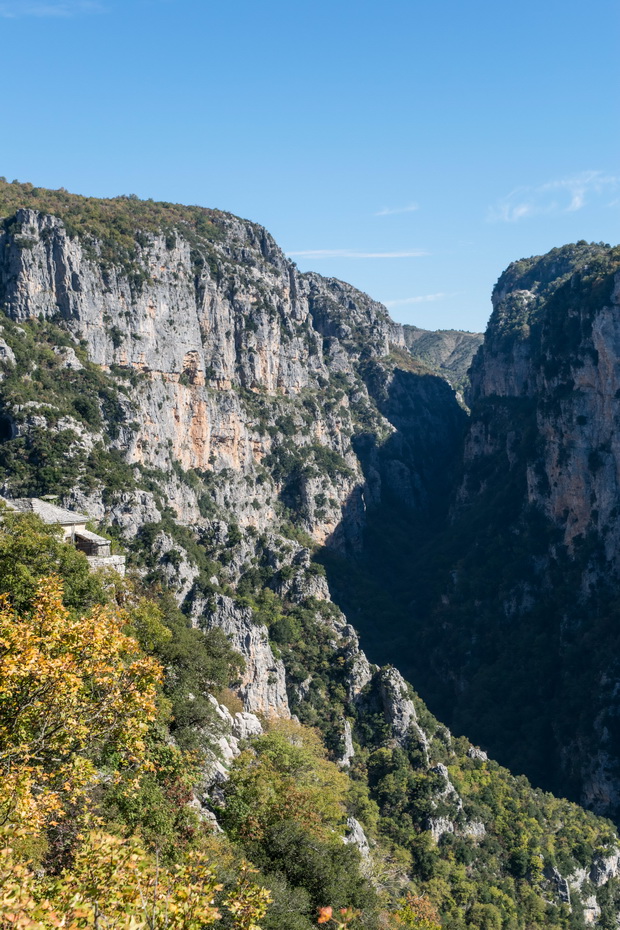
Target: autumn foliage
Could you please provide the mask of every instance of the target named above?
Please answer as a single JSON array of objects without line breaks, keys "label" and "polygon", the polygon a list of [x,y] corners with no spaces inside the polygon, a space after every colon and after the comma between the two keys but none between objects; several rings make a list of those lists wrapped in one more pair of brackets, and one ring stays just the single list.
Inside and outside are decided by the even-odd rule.
[{"label": "autumn foliage", "polygon": [[[329,757],[318,732],[293,720],[274,721],[233,763],[225,789],[226,806],[218,813],[230,839],[213,837],[189,806],[200,771],[200,742],[185,749],[170,733],[185,734],[197,692],[207,695],[213,663],[233,668],[223,644],[213,641],[213,658],[196,665],[190,649],[179,651],[184,641],[180,626],[175,634],[164,625],[162,607],[123,584],[102,604],[80,611],[64,598],[61,578],[53,575],[22,589],[19,598],[0,594],[0,930],[203,930],[217,923],[231,930],[257,930],[284,925],[268,913],[272,898],[244,857],[284,877],[297,897],[295,907],[308,914],[293,926],[308,928],[319,903],[318,923],[342,930],[375,926],[380,907],[377,894],[359,875],[359,853],[343,843],[350,779]],[[424,898],[408,897],[397,912],[381,914],[386,926],[438,930],[437,910]],[[182,686],[191,698],[169,691],[170,667],[186,670]],[[154,656],[174,656],[178,665],[165,667]],[[199,707],[195,719],[205,723],[204,709]]]},{"label": "autumn foliage", "polygon": [[191,852],[176,866],[163,868],[155,855],[147,853],[137,838],[124,840],[99,831],[89,834],[80,848],[71,870],[65,870],[56,880],[43,878],[16,861],[10,848],[0,852],[0,929],[49,930],[61,927],[71,930],[86,928],[110,928],[118,930],[200,930],[220,920],[224,911],[232,915],[234,930],[261,930],[256,921],[266,914],[271,895],[250,880],[247,867],[241,869],[237,884],[217,905],[215,898],[223,890],[205,854],[198,851]]},{"label": "autumn foliage", "polygon": [[412,930],[441,930],[440,916],[438,910],[429,898],[424,895],[416,895],[409,893],[401,903],[394,916],[394,927],[412,928]]},{"label": "autumn foliage", "polygon": [[137,765],[143,752],[145,734],[156,713],[156,694],[162,671],[157,662],[141,654],[137,642],[123,633],[122,619],[106,607],[96,607],[88,615],[74,618],[62,604],[62,584],[54,577],[41,583],[31,610],[18,615],[3,596],[0,602],[0,823],[28,824],[30,828],[40,827],[51,818],[59,817],[97,779],[97,761],[112,747],[123,765]]},{"label": "autumn foliage", "polygon": [[[95,928],[114,930],[201,930],[228,914],[235,930],[260,930],[257,921],[265,914],[271,895],[251,881],[249,867],[242,865],[232,886],[224,890],[204,849],[188,848],[176,862],[162,862],[157,849],[148,849],[140,835],[113,835],[103,827],[94,800],[101,781],[120,783],[127,792],[140,793],[141,781],[157,768],[147,750],[147,739],[158,712],[158,697],[163,671],[158,662],[142,653],[138,642],[124,632],[127,616],[108,607],[96,607],[84,616],[76,616],[63,606],[61,581],[53,576],[40,583],[30,609],[14,610],[5,595],[0,600],[0,930],[39,930]],[[70,817],[76,819],[70,862],[63,868],[43,869],[33,858],[40,860],[50,834]]]},{"label": "autumn foliage", "polygon": [[344,802],[348,784],[346,776],[334,763],[329,761],[318,733],[292,720],[272,721],[269,732],[255,740],[251,749],[246,750],[236,761],[225,789],[229,800],[224,817],[229,828],[243,838],[261,840],[274,825],[290,820],[311,831],[317,839],[332,839],[342,829],[345,818]]}]

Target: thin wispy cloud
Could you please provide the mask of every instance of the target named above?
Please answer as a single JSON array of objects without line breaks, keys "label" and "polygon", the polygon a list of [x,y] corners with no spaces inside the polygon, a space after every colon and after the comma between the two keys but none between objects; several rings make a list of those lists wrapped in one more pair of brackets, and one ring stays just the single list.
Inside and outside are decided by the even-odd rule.
[{"label": "thin wispy cloud", "polygon": [[420,206],[416,203],[412,203],[404,207],[392,208],[385,207],[374,214],[376,216],[385,216],[408,213],[417,211]]},{"label": "thin wispy cloud", "polygon": [[25,17],[50,18],[67,18],[82,14],[99,13],[104,11],[103,5],[95,0],[48,0],[44,3],[44,0],[29,2],[29,0],[6,0],[0,3],[0,18],[13,19]]},{"label": "thin wispy cloud", "polygon": [[365,252],[347,249],[318,249],[313,250],[289,251],[287,254],[292,257],[299,257],[311,259],[339,258],[358,259],[383,259],[406,258],[415,258],[429,255],[428,251],[420,250],[397,251],[391,252]]},{"label": "thin wispy cloud", "polygon": [[422,303],[438,301],[453,295],[451,295],[441,292],[439,293],[422,295],[382,302],[386,307],[390,307],[410,305]]},{"label": "thin wispy cloud", "polygon": [[546,215],[558,213],[572,213],[580,210],[588,204],[601,198],[610,196],[620,188],[620,177],[606,174],[600,171],[587,171],[575,175],[551,181],[541,185],[532,187],[525,186],[517,188],[489,209],[487,218],[491,222],[515,222],[538,215]]}]

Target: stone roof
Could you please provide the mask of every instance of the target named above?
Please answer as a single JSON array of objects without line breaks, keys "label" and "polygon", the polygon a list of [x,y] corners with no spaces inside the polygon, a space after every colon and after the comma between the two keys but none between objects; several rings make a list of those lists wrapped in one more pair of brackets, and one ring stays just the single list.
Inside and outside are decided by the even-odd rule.
[{"label": "stone roof", "polygon": [[107,544],[109,545],[111,541],[108,539],[98,535],[86,529],[80,529],[76,534],[77,538],[85,539],[92,542],[102,544]]},{"label": "stone roof", "polygon": [[23,513],[33,513],[40,517],[46,524],[65,525],[70,525],[86,523],[90,518],[86,515],[64,509],[45,501],[35,498],[26,498],[10,500],[1,498],[2,501],[9,509]]}]

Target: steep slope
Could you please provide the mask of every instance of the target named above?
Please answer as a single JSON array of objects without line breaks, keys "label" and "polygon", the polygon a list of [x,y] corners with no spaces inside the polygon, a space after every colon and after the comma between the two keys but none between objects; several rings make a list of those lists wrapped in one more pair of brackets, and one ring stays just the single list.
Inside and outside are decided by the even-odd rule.
[{"label": "steep slope", "polygon": [[[332,601],[333,591],[354,595],[366,543],[382,520],[406,527],[429,525],[445,508],[456,475],[466,418],[450,386],[410,356],[401,331],[382,306],[341,281],[300,274],[261,227],[224,213],[123,199],[101,201],[0,183],[0,212],[5,214],[0,254],[0,290],[3,308],[0,449],[4,496],[57,495],[64,505],[88,512],[125,546],[144,583],[171,591],[192,627],[223,630],[246,661],[239,681],[230,683],[244,707],[233,715],[218,704],[228,735],[220,738],[221,753],[196,789],[195,803],[205,820],[217,815],[233,830],[237,780],[224,781],[242,740],[291,715],[320,730],[330,753],[350,772],[349,839],[359,847],[370,881],[389,897],[411,886],[439,906],[445,926],[497,928],[613,926],[618,912],[619,839],[610,824],[530,787],[439,724],[393,666],[377,668],[361,650],[356,631]],[[402,622],[401,591],[382,592]],[[395,567],[412,555],[412,531]]]}]

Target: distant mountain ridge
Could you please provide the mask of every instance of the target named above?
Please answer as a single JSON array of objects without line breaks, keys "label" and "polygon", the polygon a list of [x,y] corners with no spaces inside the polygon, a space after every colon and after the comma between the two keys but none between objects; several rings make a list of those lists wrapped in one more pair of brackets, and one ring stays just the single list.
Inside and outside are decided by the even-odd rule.
[{"label": "distant mountain ridge", "polygon": [[468,371],[474,356],[483,342],[485,334],[454,330],[429,331],[410,324],[404,324],[403,329],[406,346],[414,357],[429,366],[432,370],[446,378],[456,390],[463,390],[468,383]]}]

